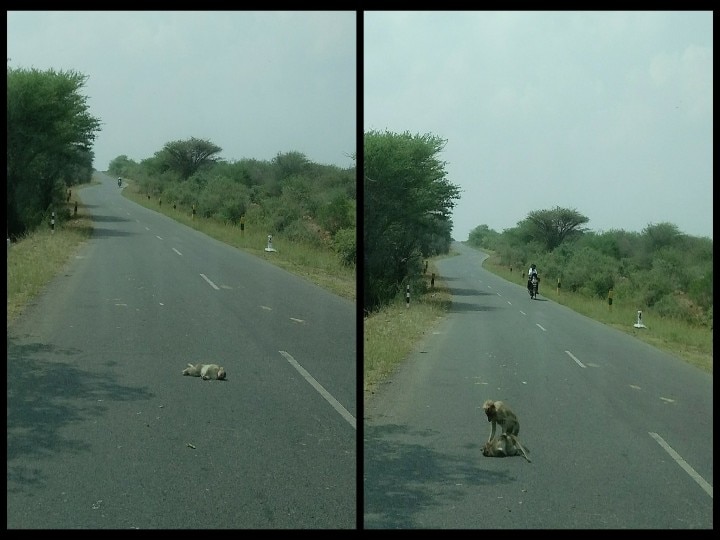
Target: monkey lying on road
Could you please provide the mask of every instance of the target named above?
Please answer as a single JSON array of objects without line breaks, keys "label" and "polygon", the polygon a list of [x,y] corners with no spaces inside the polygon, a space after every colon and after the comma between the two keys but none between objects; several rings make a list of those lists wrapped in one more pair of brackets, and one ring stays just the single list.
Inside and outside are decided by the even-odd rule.
[{"label": "monkey lying on road", "polygon": [[522,455],[528,462],[532,462],[527,455],[527,451],[521,444],[519,440],[515,435],[509,434],[501,434],[500,436],[485,443],[482,451],[484,456],[489,457],[508,457]]},{"label": "monkey lying on road", "polygon": [[495,437],[496,429],[496,424],[500,424],[502,429],[502,434],[511,434],[517,436],[519,433],[519,422],[517,417],[510,408],[501,401],[486,400],[483,405],[483,409],[488,419],[492,423],[490,435],[487,441],[491,441]]},{"label": "monkey lying on road", "polygon": [[204,380],[214,379],[221,380],[226,380],[226,373],[223,367],[221,367],[216,364],[197,364],[193,365],[188,363],[188,367],[183,370],[182,374],[184,375],[200,377]]}]

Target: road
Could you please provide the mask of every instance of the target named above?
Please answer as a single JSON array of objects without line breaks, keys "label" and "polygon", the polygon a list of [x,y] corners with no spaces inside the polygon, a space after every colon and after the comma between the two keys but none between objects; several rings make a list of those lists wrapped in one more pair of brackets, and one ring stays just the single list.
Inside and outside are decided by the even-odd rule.
[{"label": "road", "polygon": [[[79,195],[92,214],[94,234],[65,269],[8,332],[7,481],[7,528],[290,528],[357,528],[356,430],[356,311],[354,303],[336,296],[257,257],[251,256],[124,198],[115,178],[100,174],[103,183],[83,189]],[[227,371],[227,381],[207,381],[181,375],[187,363],[220,363]]]},{"label": "road", "polygon": [[[451,313],[430,332],[398,370],[364,405],[364,528],[515,529],[713,529],[713,409],[712,376],[701,371],[622,332],[614,330],[543,298],[541,284],[539,300],[531,300],[523,285],[507,282],[480,267],[485,255],[458,243],[454,247],[461,254],[438,261],[440,277],[453,293]],[[520,440],[530,449],[531,464],[521,457],[499,458],[482,457],[481,448],[491,429],[480,407],[485,399],[505,400],[520,418]],[[652,331],[652,321],[645,320],[646,331]]]}]

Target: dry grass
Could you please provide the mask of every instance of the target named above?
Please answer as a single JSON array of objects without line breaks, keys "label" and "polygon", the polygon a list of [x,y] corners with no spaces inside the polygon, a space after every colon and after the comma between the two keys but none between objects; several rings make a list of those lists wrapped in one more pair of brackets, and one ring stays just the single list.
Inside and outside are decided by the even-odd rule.
[{"label": "dry grass", "polygon": [[[77,252],[80,247],[92,234],[92,224],[83,204],[78,202],[78,216],[62,224],[56,224],[55,233],[51,232],[50,227],[40,229],[12,244],[8,251],[7,268],[7,321],[8,327],[23,312],[28,303],[40,293],[43,289],[62,269]],[[74,208],[70,208],[72,202],[68,206],[73,213]]]},{"label": "dry grass", "polygon": [[[364,347],[364,391],[373,393],[377,385],[396,369],[399,364],[404,360],[423,336],[430,332],[436,323],[446,314],[451,304],[451,295],[447,287],[440,279],[436,278],[434,290],[416,299],[412,299],[409,309],[403,299],[393,303],[365,318],[363,331]],[[440,275],[431,259],[428,269],[428,275],[434,273]]]}]

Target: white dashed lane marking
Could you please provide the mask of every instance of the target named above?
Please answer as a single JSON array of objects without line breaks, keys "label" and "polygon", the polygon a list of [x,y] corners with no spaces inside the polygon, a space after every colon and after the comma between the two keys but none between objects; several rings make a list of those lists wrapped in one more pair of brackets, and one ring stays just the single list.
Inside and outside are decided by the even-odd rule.
[{"label": "white dashed lane marking", "polygon": [[216,290],[219,290],[219,287],[212,282],[208,277],[201,273],[200,276],[212,287]]},{"label": "white dashed lane marking", "polygon": [[565,351],[580,367],[585,368],[587,367],[579,360],[569,351]]}]

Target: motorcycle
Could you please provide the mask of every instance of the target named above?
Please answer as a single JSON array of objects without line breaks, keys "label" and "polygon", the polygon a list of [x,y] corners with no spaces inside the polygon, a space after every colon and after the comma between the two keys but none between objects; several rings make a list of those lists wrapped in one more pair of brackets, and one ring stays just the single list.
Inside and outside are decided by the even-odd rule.
[{"label": "motorcycle", "polygon": [[120,178],[119,177],[117,181],[118,183],[118,187],[121,187],[122,183],[122,179]]},{"label": "motorcycle", "polygon": [[533,274],[532,278],[531,278],[528,290],[530,295],[531,299],[536,299],[538,293],[539,277],[535,274]]}]

